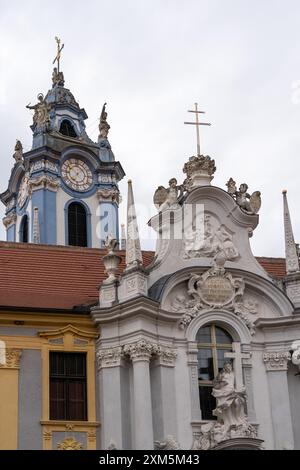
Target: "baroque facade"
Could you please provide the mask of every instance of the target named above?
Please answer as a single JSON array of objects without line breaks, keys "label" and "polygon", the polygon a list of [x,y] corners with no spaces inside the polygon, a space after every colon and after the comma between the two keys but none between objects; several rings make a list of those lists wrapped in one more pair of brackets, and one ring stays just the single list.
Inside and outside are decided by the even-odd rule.
[{"label": "baroque facade", "polygon": [[[286,193],[283,194],[286,259],[254,258],[249,241],[259,222],[261,192],[248,193],[248,186],[242,183],[239,188],[231,177],[226,191],[211,184],[217,167],[211,157],[199,155],[190,158],[183,167],[184,179],[181,185],[172,177],[167,188],[161,186],[155,191],[154,202],[158,211],[148,223],[157,234],[156,253],[141,251],[135,209],[132,182],[128,182],[126,249],[118,249],[118,182],[123,175],[121,165],[115,161],[107,137],[109,129],[105,104],[101,112],[98,143],[93,143],[86,134],[84,124],[86,115],[64,84],[63,73],[54,68],[52,89],[33,106],[33,148],[23,155],[22,143],[17,142],[14,155],[15,163],[7,191],[0,196],[6,207],[7,241],[0,244],[0,449],[48,449],[71,450],[94,449],[191,449],[198,451],[213,449],[300,449],[300,408],[298,402],[300,387],[300,273],[298,248],[294,240]],[[78,204],[76,211],[68,211],[72,203]],[[98,222],[101,234],[96,236]]]}]

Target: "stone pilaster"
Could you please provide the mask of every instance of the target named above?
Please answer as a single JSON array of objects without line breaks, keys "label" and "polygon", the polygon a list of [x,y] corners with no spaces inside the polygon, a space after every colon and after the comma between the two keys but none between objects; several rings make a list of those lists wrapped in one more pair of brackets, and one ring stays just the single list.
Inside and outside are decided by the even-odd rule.
[{"label": "stone pilaster", "polygon": [[109,447],[111,440],[115,442],[118,449],[130,448],[130,422],[129,415],[130,409],[129,396],[128,369],[128,364],[124,358],[123,349],[122,347],[103,348],[99,345],[96,353],[98,369],[99,391],[99,398],[101,405],[101,446],[104,450]]},{"label": "stone pilaster", "polygon": [[270,404],[272,416],[274,437],[275,449],[293,448],[294,444],[293,429],[289,399],[288,381],[287,376],[288,363],[290,359],[290,353],[286,351],[268,351],[263,354],[263,361],[266,367],[268,377],[270,400]]},{"label": "stone pilaster", "polygon": [[151,357],[158,349],[157,345],[144,340],[141,340],[135,343],[124,346],[124,353],[129,356],[132,361],[133,367],[133,416],[134,428],[133,432],[134,440],[134,444],[133,448],[137,450],[148,449],[153,449],[154,443],[153,435],[152,412],[151,395],[150,374],[149,365]]},{"label": "stone pilaster", "polygon": [[151,375],[151,387],[152,405],[153,417],[154,441],[164,441],[169,436],[177,436],[176,404],[175,383],[175,373],[174,369],[177,356],[177,352],[173,348],[159,346],[152,362],[150,371]]}]

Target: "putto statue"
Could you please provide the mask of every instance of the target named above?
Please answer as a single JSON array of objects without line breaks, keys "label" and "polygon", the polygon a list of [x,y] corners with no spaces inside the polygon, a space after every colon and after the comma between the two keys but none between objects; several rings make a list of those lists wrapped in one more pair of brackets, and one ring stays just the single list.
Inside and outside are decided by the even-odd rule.
[{"label": "putto statue", "polygon": [[37,98],[39,99],[38,103],[32,106],[31,107],[30,103],[25,107],[32,110],[34,110],[33,123],[34,127],[35,127],[34,131],[38,133],[39,132],[44,132],[48,130],[49,130],[50,121],[50,117],[49,114],[51,109],[51,105],[47,103],[45,99],[44,100],[44,95],[40,93]]},{"label": "putto statue", "polygon": [[261,205],[261,193],[258,191],[254,192],[251,196],[248,192],[248,184],[244,183],[240,185],[239,190],[237,190],[236,182],[231,178],[230,178],[226,185],[228,189],[227,192],[234,198],[241,209],[245,212],[249,214],[256,214],[259,212]]},{"label": "putto statue", "polygon": [[119,243],[112,234],[109,234],[106,239],[105,243],[105,247],[107,251],[107,254],[113,254],[115,251]]},{"label": "putto statue", "polygon": [[17,164],[18,163],[23,161],[23,148],[22,144],[20,140],[17,140],[16,143],[13,156]]},{"label": "putto statue", "polygon": [[53,83],[52,87],[59,86],[64,87],[65,79],[64,81],[64,76],[63,72],[59,71],[58,70],[56,66],[53,70],[52,79],[52,83]]},{"label": "putto statue", "polygon": [[107,103],[104,103],[101,113],[100,117],[99,132],[99,137],[105,139],[107,139],[110,128],[110,126],[107,122],[107,116],[106,107]]},{"label": "putto statue", "polygon": [[169,180],[169,188],[167,189],[163,186],[159,186],[155,192],[153,199],[154,204],[159,211],[161,212],[167,209],[178,209],[178,202],[182,195],[183,195],[184,189],[183,185],[177,185],[177,181],[175,177]]}]

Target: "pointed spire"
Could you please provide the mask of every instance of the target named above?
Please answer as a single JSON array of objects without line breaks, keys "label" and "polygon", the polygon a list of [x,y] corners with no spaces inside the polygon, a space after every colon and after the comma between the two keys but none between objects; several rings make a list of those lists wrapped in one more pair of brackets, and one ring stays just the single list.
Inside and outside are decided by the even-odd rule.
[{"label": "pointed spire", "polygon": [[40,233],[39,214],[39,210],[36,206],[34,209],[33,228],[33,243],[38,244],[40,243]]},{"label": "pointed spire", "polygon": [[121,250],[126,250],[126,237],[125,228],[125,224],[121,224]]},{"label": "pointed spire", "polygon": [[126,255],[126,269],[142,266],[142,255],[139,236],[134,200],[132,185],[132,181],[130,179],[128,182],[128,189],[127,212],[127,232]]},{"label": "pointed spire", "polygon": [[288,204],[287,197],[287,192],[285,189],[283,192],[284,220],[285,243],[286,261],[286,268],[287,274],[296,273],[294,272],[299,272],[299,261],[297,249],[294,239],[293,232]]}]

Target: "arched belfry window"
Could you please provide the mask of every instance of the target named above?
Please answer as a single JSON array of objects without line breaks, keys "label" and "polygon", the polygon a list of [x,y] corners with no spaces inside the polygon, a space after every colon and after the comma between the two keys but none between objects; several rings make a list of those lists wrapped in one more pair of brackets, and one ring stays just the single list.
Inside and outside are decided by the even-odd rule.
[{"label": "arched belfry window", "polygon": [[27,243],[28,243],[29,239],[29,225],[28,216],[26,215],[24,215],[21,221],[20,230],[20,242]]},{"label": "arched belfry window", "polygon": [[86,211],[83,205],[76,202],[72,202],[68,208],[68,244],[74,246],[88,247],[87,238],[87,218]]},{"label": "arched belfry window", "polygon": [[77,134],[72,123],[68,120],[64,119],[61,123],[59,132],[64,135],[69,137],[76,138],[77,136]]},{"label": "arched belfry window", "polygon": [[216,325],[210,324],[200,329],[197,334],[196,339],[198,347],[198,377],[200,404],[202,415],[202,419],[207,420],[217,419],[215,418],[212,413],[216,406],[215,398],[212,395],[213,382],[219,373],[223,368],[225,363],[231,360],[225,357],[225,353],[232,351],[232,344],[233,340],[228,332]]}]

